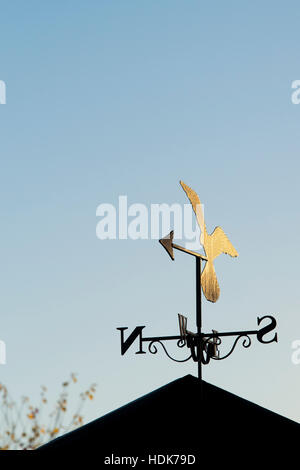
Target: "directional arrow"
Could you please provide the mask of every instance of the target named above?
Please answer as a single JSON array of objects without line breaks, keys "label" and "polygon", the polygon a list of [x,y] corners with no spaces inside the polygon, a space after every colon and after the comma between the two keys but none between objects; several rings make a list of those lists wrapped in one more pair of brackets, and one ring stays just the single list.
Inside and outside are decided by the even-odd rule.
[{"label": "directional arrow", "polygon": [[174,231],[172,230],[168,235],[159,240],[159,241],[161,244],[165,249],[173,261],[175,258],[174,259],[173,247],[173,243],[172,243],[174,235]]},{"label": "directional arrow", "polygon": [[201,259],[207,261],[208,258],[196,252],[189,250],[188,250],[181,246],[173,243],[174,233],[173,229],[168,235],[159,240],[161,244],[165,249],[173,261],[175,259],[174,257],[173,248],[181,251]]}]

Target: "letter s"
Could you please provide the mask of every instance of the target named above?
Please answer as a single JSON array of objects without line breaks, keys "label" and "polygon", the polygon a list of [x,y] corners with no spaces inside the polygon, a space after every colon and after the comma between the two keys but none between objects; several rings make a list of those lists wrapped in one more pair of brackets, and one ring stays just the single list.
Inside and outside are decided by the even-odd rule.
[{"label": "letter s", "polygon": [[262,328],[257,332],[257,340],[263,344],[267,344],[275,341],[276,342],[278,341],[277,337],[277,333],[276,332],[272,339],[268,340],[263,340],[263,337],[268,333],[274,329],[275,329],[277,324],[275,318],[271,316],[266,316],[259,318],[258,316],[257,321],[259,326],[260,322],[268,317],[271,321],[269,324]]}]

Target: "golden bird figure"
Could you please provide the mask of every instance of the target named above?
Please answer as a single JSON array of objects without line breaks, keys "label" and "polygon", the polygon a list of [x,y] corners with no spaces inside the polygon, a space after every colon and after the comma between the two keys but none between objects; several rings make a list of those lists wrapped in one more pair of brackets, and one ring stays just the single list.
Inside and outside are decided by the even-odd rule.
[{"label": "golden bird figure", "polygon": [[196,216],[197,221],[201,231],[200,238],[200,242],[204,249],[206,256],[208,259],[204,268],[201,274],[201,282],[203,293],[208,301],[215,302],[218,300],[220,294],[220,290],[213,262],[219,255],[223,253],[228,254],[233,257],[237,257],[238,253],[231,243],[221,227],[217,226],[209,236],[206,229],[203,212],[201,207],[201,203],[197,193],[184,183],[180,181],[182,187],[191,203]]}]

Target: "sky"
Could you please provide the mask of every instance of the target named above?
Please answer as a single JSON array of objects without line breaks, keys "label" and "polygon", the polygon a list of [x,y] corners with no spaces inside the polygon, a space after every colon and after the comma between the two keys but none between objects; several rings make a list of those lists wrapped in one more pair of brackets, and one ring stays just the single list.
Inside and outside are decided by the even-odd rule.
[{"label": "sky", "polygon": [[[177,313],[187,315],[190,329],[195,328],[195,260],[178,252],[173,263],[156,240],[100,240],[96,235],[98,205],[106,203],[118,206],[119,195],[127,195],[128,204],[184,204],[188,202],[178,180],[182,180],[196,191],[205,207],[206,226],[210,233],[218,224],[223,228],[240,255],[236,260],[222,254],[215,263],[221,290],[220,300],[214,304],[203,300],[203,331],[256,330],[258,316],[275,315],[279,342],[263,345],[254,340],[249,350],[239,345],[229,359],[203,366],[203,379],[300,423],[300,365],[292,362],[292,343],[300,338],[299,241],[300,106],[292,103],[292,81],[300,79],[300,7],[297,1],[214,1],[62,0],[47,1],[0,1],[0,79],[6,83],[6,104],[0,104],[0,128],[1,284],[1,320],[0,339],[6,342],[7,363],[0,366],[0,377],[16,400],[25,394],[37,401],[41,385],[47,385],[50,400],[55,401],[60,385],[71,372],[78,373],[77,393],[95,381],[99,386],[94,400],[83,410],[86,423],[185,374],[197,375],[196,363],[173,364],[163,353],[136,355],[134,345],[121,357],[119,327],[145,325],[145,335],[178,335]],[[184,357],[184,352],[168,345],[175,357]]]}]

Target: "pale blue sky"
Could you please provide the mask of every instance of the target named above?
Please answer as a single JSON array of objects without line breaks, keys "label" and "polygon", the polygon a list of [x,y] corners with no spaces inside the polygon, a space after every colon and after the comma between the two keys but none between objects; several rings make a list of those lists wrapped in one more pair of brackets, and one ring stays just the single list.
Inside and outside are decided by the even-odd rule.
[{"label": "pale blue sky", "polygon": [[177,312],[185,313],[194,325],[194,261],[178,254],[173,264],[156,241],[101,241],[96,238],[96,208],[101,202],[117,203],[119,195],[128,195],[128,203],[187,203],[179,178],[196,190],[205,206],[207,229],[222,225],[241,256],[236,260],[223,256],[215,262],[222,292],[218,304],[203,303],[203,325],[206,330],[256,329],[256,317],[272,313],[278,320],[279,344],[264,345],[255,343],[247,351],[240,348],[226,361],[209,365],[203,371],[204,379],[300,422],[300,367],[291,363],[291,341],[300,338],[299,283],[299,205],[300,107],[291,103],[291,82],[300,78],[300,4],[295,1],[137,1],[26,1],[0,2],[0,79],[7,83],[7,104],[0,107],[1,165],[0,181],[2,225],[1,234],[1,338],[7,343],[7,365],[1,366],[1,377],[16,398],[22,395],[38,396],[39,384],[47,385],[54,397],[61,382],[71,372],[77,372],[82,386],[98,382],[97,398],[85,415],[90,420],[187,373],[196,373],[195,363],[173,364],[163,354],[135,356],[133,349],[121,358],[117,326],[147,325],[147,335],[177,334]]}]

